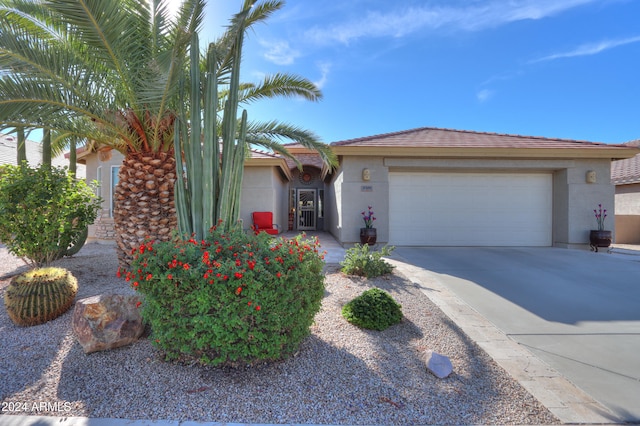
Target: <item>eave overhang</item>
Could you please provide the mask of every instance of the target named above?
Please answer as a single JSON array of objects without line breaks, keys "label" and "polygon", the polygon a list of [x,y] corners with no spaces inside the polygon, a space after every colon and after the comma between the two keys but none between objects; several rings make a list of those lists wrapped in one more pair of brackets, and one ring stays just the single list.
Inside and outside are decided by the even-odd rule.
[{"label": "eave overhang", "polygon": [[245,167],[277,167],[278,169],[287,180],[292,181],[292,175],[284,159],[279,157],[261,157],[259,158],[249,158],[245,160]]},{"label": "eave overhang", "polygon": [[615,160],[631,158],[640,153],[640,149],[632,147],[615,145],[574,148],[505,148],[483,147],[419,147],[375,146],[357,145],[359,146],[333,145],[332,149],[337,156],[413,157],[436,158],[480,158],[493,159],[498,158],[519,159],[606,159]]}]

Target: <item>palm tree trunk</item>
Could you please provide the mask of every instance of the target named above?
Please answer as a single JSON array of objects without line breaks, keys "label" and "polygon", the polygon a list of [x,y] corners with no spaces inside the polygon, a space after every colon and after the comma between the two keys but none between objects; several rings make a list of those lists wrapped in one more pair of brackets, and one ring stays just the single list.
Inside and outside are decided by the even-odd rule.
[{"label": "palm tree trunk", "polygon": [[132,259],[132,251],[137,250],[145,240],[166,241],[170,239],[173,230],[177,228],[176,210],[174,202],[175,162],[173,151],[154,153],[148,152],[144,153],[138,152],[127,154],[119,171],[119,181],[115,188],[114,201],[114,221],[120,268],[128,269]]},{"label": "palm tree trunk", "polygon": [[18,138],[17,145],[17,165],[21,165],[23,161],[27,161],[26,152],[26,140],[25,135],[24,128],[18,128],[17,131]]},{"label": "palm tree trunk", "polygon": [[51,136],[51,131],[48,129],[44,129],[43,133],[42,146],[42,164],[51,170],[52,164],[52,159]]}]

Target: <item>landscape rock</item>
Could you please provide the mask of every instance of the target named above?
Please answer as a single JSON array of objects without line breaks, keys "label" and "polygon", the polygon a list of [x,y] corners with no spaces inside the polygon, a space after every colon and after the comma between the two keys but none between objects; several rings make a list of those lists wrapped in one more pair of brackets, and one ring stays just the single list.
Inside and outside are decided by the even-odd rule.
[{"label": "landscape rock", "polygon": [[85,354],[120,347],[136,341],[143,334],[144,326],[139,310],[140,297],[136,296],[113,294],[111,295],[99,295],[83,299],[76,302],[72,322],[73,331]]},{"label": "landscape rock", "polygon": [[445,356],[432,351],[433,350],[428,350],[425,355],[425,360],[428,371],[429,371],[437,377],[441,379],[448,377],[452,373],[453,369],[452,363],[449,358]]}]

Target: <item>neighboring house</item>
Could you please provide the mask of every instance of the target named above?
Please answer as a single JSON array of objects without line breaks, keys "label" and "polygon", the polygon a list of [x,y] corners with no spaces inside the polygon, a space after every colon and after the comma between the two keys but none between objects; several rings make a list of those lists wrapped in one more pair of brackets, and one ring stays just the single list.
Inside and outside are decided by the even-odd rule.
[{"label": "neighboring house", "polygon": [[[0,165],[8,164],[17,165],[17,134],[0,134]],[[27,139],[25,142],[26,148],[27,163],[31,166],[34,167],[42,163],[42,144]],[[52,158],[52,165],[59,167],[68,167],[69,163],[68,159],[65,159],[64,155],[60,155]],[[84,166],[80,165],[77,170],[77,176],[81,178],[85,178],[85,170]]]},{"label": "neighboring house", "polygon": [[[616,242],[620,244],[640,244],[640,154],[634,155],[634,157],[613,162],[612,167],[611,176],[612,182],[615,186],[615,214]],[[625,143],[626,146],[640,148],[640,140]]]},{"label": "neighboring house", "polygon": [[[371,205],[375,213],[378,242],[413,246],[535,246],[588,247],[589,231],[596,225],[592,210],[599,204],[614,207],[614,188],[610,180],[611,160],[631,158],[640,151],[629,146],[500,134],[430,128],[420,128],[404,131],[331,143],[339,160],[339,167],[331,173],[322,164],[318,155],[296,144],[286,146],[303,164],[302,172],[291,161],[274,154],[254,150],[246,162],[240,215],[247,229],[251,223],[251,211],[272,211],[281,230],[321,230],[329,232],[342,244],[350,245],[359,241],[359,229],[364,226],[361,212]],[[91,235],[102,241],[114,237],[101,226],[110,225],[111,197],[122,155],[114,153],[110,160],[95,153],[79,153],[78,158],[87,163],[87,178],[102,180],[103,213]]]}]

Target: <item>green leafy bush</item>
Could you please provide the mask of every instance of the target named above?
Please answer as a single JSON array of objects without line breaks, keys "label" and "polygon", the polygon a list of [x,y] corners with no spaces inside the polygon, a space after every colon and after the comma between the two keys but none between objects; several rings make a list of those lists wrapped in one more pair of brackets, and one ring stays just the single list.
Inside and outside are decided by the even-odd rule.
[{"label": "green leafy bush", "polygon": [[342,315],[346,320],[355,325],[363,328],[377,330],[384,330],[390,326],[400,322],[402,318],[401,306],[386,292],[378,288],[374,288],[364,292],[359,296],[345,305],[342,310]]},{"label": "green leafy bush", "polygon": [[43,166],[32,168],[25,166],[7,166],[0,168],[0,241],[5,244],[11,253],[26,260],[33,266],[49,265],[53,261],[65,255],[69,247],[77,243],[86,231],[87,226],[94,222],[102,200],[95,196],[93,189],[82,180],[76,180],[63,168],[50,168]]},{"label": "green leafy bush", "polygon": [[135,253],[131,272],[126,273],[126,279],[143,294],[142,316],[152,329],[152,338],[158,348],[163,350],[167,359],[188,359],[211,365],[235,365],[280,359],[297,351],[300,343],[309,333],[315,315],[319,310],[324,292],[323,255],[318,252],[318,240],[307,240],[302,236],[289,240],[272,238],[265,233],[247,234],[237,227],[225,233],[214,227],[204,241],[188,240],[144,244]]},{"label": "green leafy bush", "polygon": [[389,256],[396,247],[384,245],[379,251],[371,251],[369,245],[356,244],[355,246],[347,250],[345,254],[345,259],[340,263],[342,267],[342,272],[352,275],[364,276],[368,278],[376,277],[390,273],[393,269],[392,265],[382,259],[383,256]]}]

